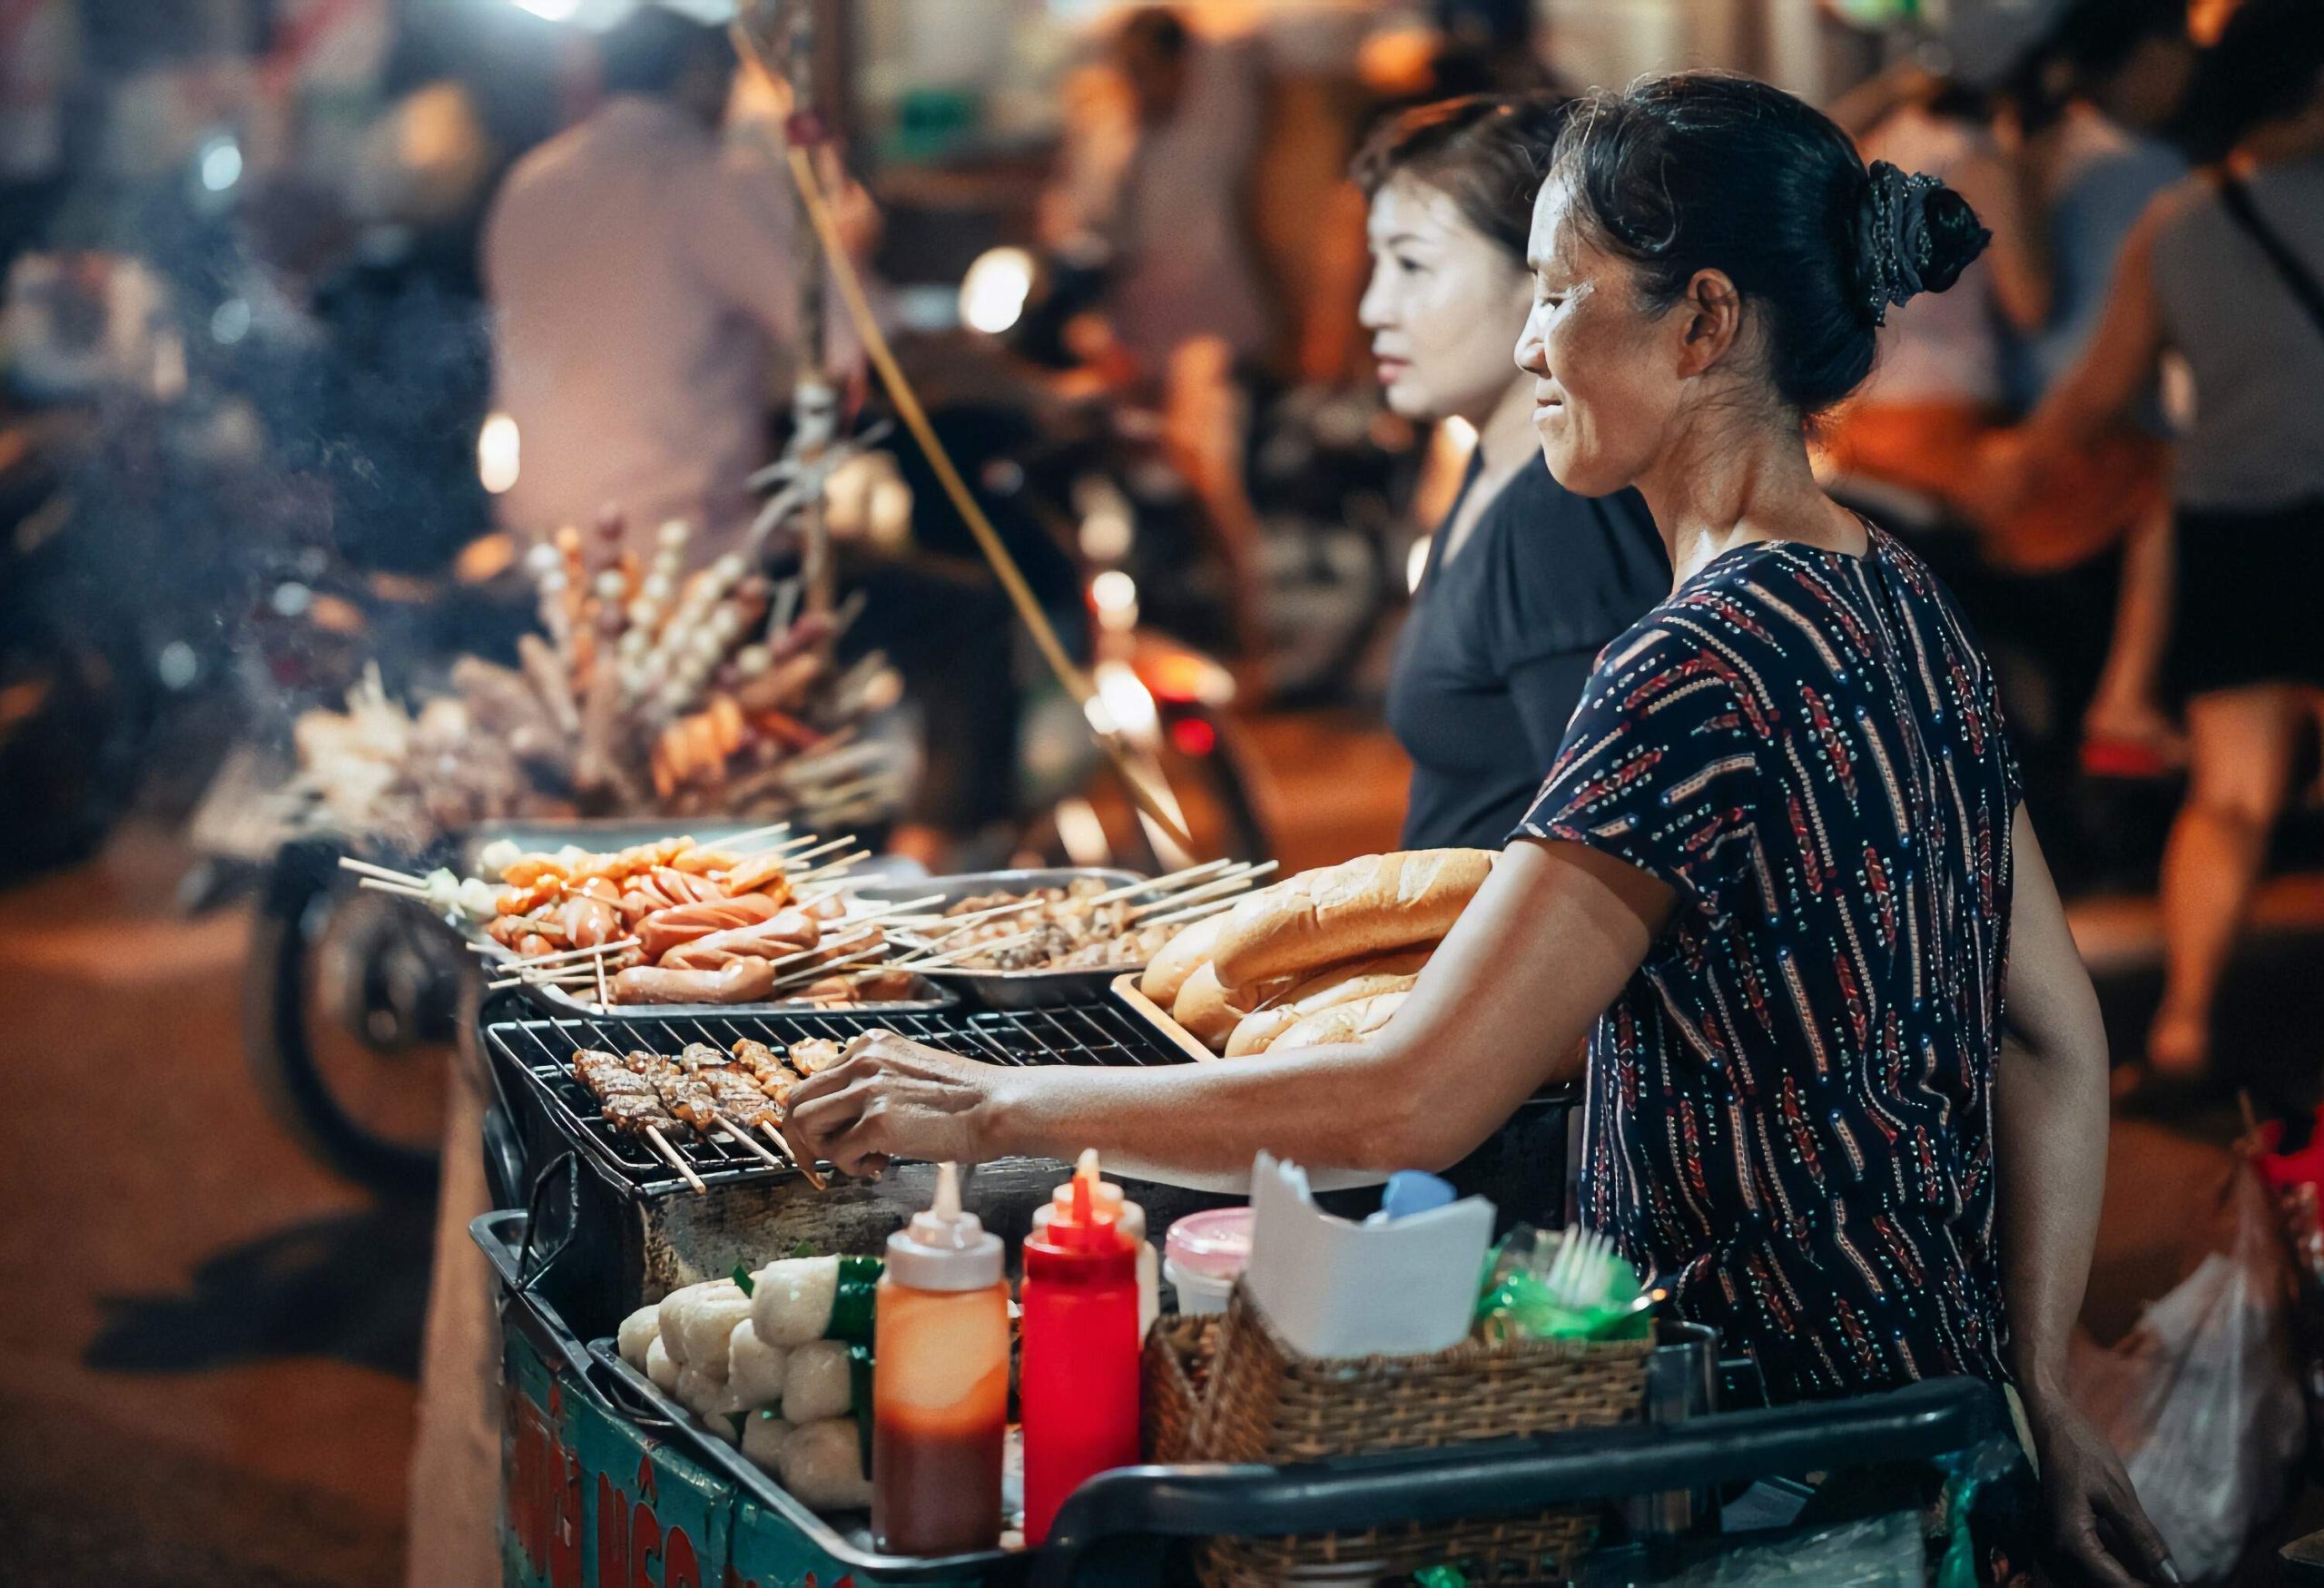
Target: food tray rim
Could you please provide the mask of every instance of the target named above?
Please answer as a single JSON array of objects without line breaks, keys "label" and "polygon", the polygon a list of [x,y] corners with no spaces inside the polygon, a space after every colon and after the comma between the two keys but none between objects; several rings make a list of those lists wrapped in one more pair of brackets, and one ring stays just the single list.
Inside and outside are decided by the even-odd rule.
[{"label": "food tray rim", "polygon": [[736,1449],[700,1426],[690,1413],[621,1357],[613,1340],[600,1337],[587,1342],[586,1350],[629,1394],[669,1421],[692,1455],[733,1484],[738,1494],[783,1517],[832,1559],[881,1582],[956,1581],[964,1574],[1029,1564],[1031,1552],[1002,1549],[926,1557],[885,1554],[854,1541],[826,1518],[808,1507]]}]

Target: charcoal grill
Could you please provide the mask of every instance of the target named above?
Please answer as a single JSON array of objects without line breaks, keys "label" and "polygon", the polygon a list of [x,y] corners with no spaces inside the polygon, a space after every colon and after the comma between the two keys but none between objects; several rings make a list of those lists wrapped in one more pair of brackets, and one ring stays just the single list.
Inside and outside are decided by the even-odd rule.
[{"label": "charcoal grill", "polygon": [[[487,1026],[487,1042],[525,1082],[566,1139],[644,1197],[687,1191],[684,1179],[645,1142],[617,1132],[598,1117],[597,1100],[572,1073],[569,1062],[576,1049],[596,1049],[619,1054],[640,1049],[674,1056],[691,1042],[726,1050],[739,1039],[750,1038],[777,1047],[812,1037],[844,1041],[875,1028],[998,1064],[1147,1065],[1185,1061],[1181,1056],[1108,1002],[1037,1010],[968,1011],[960,1010],[882,1013],[851,1011],[772,1017],[707,1017],[608,1021],[582,1017],[521,1020]],[[798,1178],[796,1169],[776,1168],[739,1146],[687,1132],[669,1137],[678,1154],[708,1184]]]},{"label": "charcoal grill", "polygon": [[[933,1166],[899,1163],[877,1182],[832,1178],[825,1189],[724,1139],[671,1132],[672,1146],[708,1187],[699,1195],[646,1143],[616,1133],[598,1117],[596,1100],[569,1070],[576,1048],[675,1053],[692,1041],[725,1049],[741,1037],[779,1047],[810,1037],[844,1041],[866,1030],[879,1029],[1000,1064],[1151,1065],[1187,1061],[1119,1007],[1108,1002],[1031,1010],[970,1010],[878,1014],[857,1011],[608,1021],[538,1016],[531,1005],[505,1002],[480,1021],[504,1126],[497,1199],[533,1207],[547,1291],[585,1332],[609,1333],[625,1312],[679,1286],[725,1274],[738,1262],[754,1268],[803,1243],[820,1252],[872,1252],[933,1195]],[[1053,1160],[1009,1158],[970,1171],[963,1197],[989,1227],[1014,1244],[1029,1229],[1032,1214],[1069,1170]],[[1178,1216],[1235,1200],[1169,1186],[1132,1184],[1157,1235]]]}]

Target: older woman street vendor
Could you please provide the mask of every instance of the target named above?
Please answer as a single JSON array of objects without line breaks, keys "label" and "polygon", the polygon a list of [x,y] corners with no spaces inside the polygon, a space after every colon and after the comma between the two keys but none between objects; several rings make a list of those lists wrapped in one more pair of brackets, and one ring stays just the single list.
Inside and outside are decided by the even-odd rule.
[{"label": "older woman street vendor", "polygon": [[1595,496],[1635,485],[1649,507],[1675,570],[1671,594],[1602,654],[1544,788],[1395,1018],[1364,1042],[1205,1064],[1132,1070],[996,1068],[880,1035],[793,1095],[793,1128],[843,1169],[866,1171],[883,1155],[970,1160],[1100,1149],[1127,1173],[1197,1181],[1238,1179],[1262,1148],[1313,1166],[1375,1171],[1451,1165],[1541,1087],[1587,1070],[1583,1217],[1671,1285],[1675,1305],[1755,1357],[1776,1400],[1851,1395],[1955,1373],[2015,1386],[2027,1412],[2055,1542],[2102,1583],[2176,1580],[2116,1456],[2063,1392],[2065,1352],[2092,1258],[2106,1142],[2106,1049],[2093,992],[2024,809],[1988,666],[1947,592],[1905,547],[1825,497],[1809,471],[1805,426],[1866,379],[1878,324],[1913,295],[1951,286],[1986,240],[1966,203],[1932,180],[1864,163],[1827,118],[1750,80],[1689,73],[1585,103],[1563,131],[1531,220],[1532,310],[1518,348],[1548,466],[1567,489]]}]

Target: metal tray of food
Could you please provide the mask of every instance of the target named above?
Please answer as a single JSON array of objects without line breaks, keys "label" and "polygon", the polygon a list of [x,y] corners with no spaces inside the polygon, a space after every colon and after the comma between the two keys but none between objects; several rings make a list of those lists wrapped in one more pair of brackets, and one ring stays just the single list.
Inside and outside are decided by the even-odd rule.
[{"label": "metal tray of food", "polygon": [[[846,1002],[797,999],[755,1003],[708,1004],[610,1003],[601,1007],[592,998],[578,998],[563,986],[527,984],[521,990],[532,1002],[556,1015],[614,1021],[714,1017],[717,1018],[791,1016],[840,1012],[877,1015],[931,1012],[955,1007],[960,1001],[960,994],[935,981],[933,973],[913,977],[913,996],[904,1000]],[[495,967],[497,962],[487,959],[487,967]]]},{"label": "metal tray of food", "polygon": [[614,1340],[602,1337],[588,1344],[587,1352],[631,1409],[667,1420],[690,1455],[761,1507],[782,1517],[815,1548],[872,1582],[886,1583],[973,1582],[993,1587],[1021,1582],[1034,1558],[1022,1549],[1003,1548],[943,1556],[901,1556],[881,1552],[872,1535],[868,1511],[844,1511],[823,1514],[812,1510],[736,1448],[703,1427],[688,1411],[620,1357]]},{"label": "metal tray of food", "polygon": [[[487,844],[503,838],[527,851],[552,852],[569,843],[600,852],[615,851],[684,834],[708,847],[738,833],[758,829],[736,820],[695,821],[664,818],[612,818],[608,819],[516,820],[478,824],[461,834],[460,858],[464,873],[476,874],[478,858]],[[834,1009],[872,1014],[931,1012],[956,1006],[960,995],[926,976],[915,976],[911,999],[836,1004],[794,998],[763,1002],[724,1004],[599,1004],[564,987],[527,984],[520,990],[529,1001],[554,1014],[619,1021],[672,1018],[792,1015],[828,1012]],[[921,898],[936,891],[920,863],[898,856],[878,856],[863,863],[850,877],[863,879],[863,896],[882,900]],[[502,970],[517,957],[468,922],[447,922],[460,936],[487,951],[480,957],[488,972]],[[859,968],[875,971],[877,963],[867,962]]]},{"label": "metal tray of food", "polygon": [[[948,966],[931,970],[926,975],[956,985],[973,1001],[995,1009],[1033,1009],[1104,1000],[1116,975],[1144,969],[1142,962],[1067,970],[995,971]],[[934,876],[913,881],[868,883],[857,890],[858,896],[877,902],[940,895],[935,910],[945,910],[962,900],[994,893],[1025,894],[1044,888],[1067,888],[1078,881],[1092,880],[1112,888],[1145,880],[1143,873],[1116,867],[1054,867],[996,871]],[[907,931],[892,933],[898,942],[913,941]]]}]

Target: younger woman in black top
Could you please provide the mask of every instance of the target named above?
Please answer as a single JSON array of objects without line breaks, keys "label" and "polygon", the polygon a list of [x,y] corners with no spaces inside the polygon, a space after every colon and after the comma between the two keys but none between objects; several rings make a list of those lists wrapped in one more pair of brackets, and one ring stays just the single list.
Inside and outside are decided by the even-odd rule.
[{"label": "younger woman in black top", "polygon": [[1460,418],[1476,429],[1478,442],[1460,498],[1437,534],[1399,646],[1388,701],[1388,723],[1413,762],[1403,845],[1498,847],[1525,811],[1549,768],[1600,649],[1669,592],[1670,567],[1646,507],[1635,489],[1591,499],[1566,491],[1544,468],[1531,420],[1531,380],[1512,369],[1509,351],[1531,301],[1524,260],[1526,213],[1555,137],[1560,111],[1551,100],[1473,96],[1421,108],[1386,123],[1357,157],[1355,175],[1369,197],[1373,276],[1360,309],[1391,409],[1423,424]]}]

